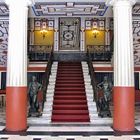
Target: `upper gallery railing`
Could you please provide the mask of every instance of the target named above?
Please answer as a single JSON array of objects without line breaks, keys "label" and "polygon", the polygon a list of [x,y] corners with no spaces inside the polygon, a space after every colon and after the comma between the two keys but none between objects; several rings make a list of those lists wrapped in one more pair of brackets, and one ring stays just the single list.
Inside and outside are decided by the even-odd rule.
[{"label": "upper gallery railing", "polygon": [[111,61],[112,56],[113,52],[112,45],[88,45],[87,48],[90,53],[91,57],[92,60],[95,61]]},{"label": "upper gallery railing", "polygon": [[52,50],[52,46],[50,45],[29,45],[28,48],[28,55],[29,61],[46,61],[49,57],[50,51]]}]

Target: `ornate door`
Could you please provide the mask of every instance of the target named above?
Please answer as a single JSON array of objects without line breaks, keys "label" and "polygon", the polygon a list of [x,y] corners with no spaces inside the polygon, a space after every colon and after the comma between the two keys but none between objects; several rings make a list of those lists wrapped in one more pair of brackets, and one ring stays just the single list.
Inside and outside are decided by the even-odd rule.
[{"label": "ornate door", "polygon": [[60,18],[60,43],[59,50],[80,50],[80,22],[79,18]]}]

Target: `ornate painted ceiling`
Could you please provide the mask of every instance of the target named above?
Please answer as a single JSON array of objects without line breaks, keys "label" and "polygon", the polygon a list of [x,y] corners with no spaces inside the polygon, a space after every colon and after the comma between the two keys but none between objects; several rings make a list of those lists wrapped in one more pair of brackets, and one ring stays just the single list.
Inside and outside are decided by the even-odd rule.
[{"label": "ornate painted ceiling", "polygon": [[[81,16],[90,17],[96,16],[103,17],[101,16],[107,17],[111,17],[112,15],[112,7],[107,7],[105,4],[105,2],[99,2],[99,0],[98,1],[98,2],[94,0],[95,1],[91,0],[91,2],[87,0],[86,2],[83,2],[83,0],[80,1],[82,2],[64,2],[61,0],[58,2],[50,2],[50,1],[45,2],[42,0],[44,2],[39,2],[39,0],[31,7],[30,8],[29,13],[29,17],[66,17],[77,17]],[[9,11],[8,6],[2,1],[4,0],[0,0],[0,18],[7,17],[8,17],[9,13]],[[133,16],[140,16],[140,3],[137,3],[133,8]],[[51,0],[53,1],[55,0]]]},{"label": "ornate painted ceiling", "polygon": [[32,8],[36,16],[55,16],[53,15],[58,16],[104,16],[105,13],[108,8],[103,2],[101,3],[93,2],[95,3],[91,2],[63,2],[59,3],[61,2],[57,3],[36,3]]}]

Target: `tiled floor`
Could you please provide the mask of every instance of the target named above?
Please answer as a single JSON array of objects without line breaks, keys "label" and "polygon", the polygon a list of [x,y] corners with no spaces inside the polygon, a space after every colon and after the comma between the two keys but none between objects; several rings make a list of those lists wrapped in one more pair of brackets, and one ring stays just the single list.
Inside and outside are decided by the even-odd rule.
[{"label": "tiled floor", "polygon": [[104,136],[98,136],[82,137],[81,136],[75,137],[71,137],[69,136],[65,137],[59,136],[61,137],[53,137],[49,136],[41,137],[37,136],[39,137],[29,136],[20,136],[12,135],[10,136],[6,137],[8,136],[3,137],[5,136],[1,137],[0,135],[0,140],[140,140],[140,139],[139,137],[131,136],[122,136],[118,137],[112,136],[108,137]]}]

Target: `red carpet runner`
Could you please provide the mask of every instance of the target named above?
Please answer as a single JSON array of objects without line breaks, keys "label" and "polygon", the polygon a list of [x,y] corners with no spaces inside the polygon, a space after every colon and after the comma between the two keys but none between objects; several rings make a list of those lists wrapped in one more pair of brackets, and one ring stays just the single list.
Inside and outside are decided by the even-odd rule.
[{"label": "red carpet runner", "polygon": [[90,122],[88,109],[87,103],[85,90],[84,81],[81,63],[75,62],[59,62],[58,66],[56,82],[55,89],[53,105],[52,118],[52,122]]}]

